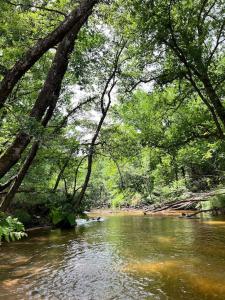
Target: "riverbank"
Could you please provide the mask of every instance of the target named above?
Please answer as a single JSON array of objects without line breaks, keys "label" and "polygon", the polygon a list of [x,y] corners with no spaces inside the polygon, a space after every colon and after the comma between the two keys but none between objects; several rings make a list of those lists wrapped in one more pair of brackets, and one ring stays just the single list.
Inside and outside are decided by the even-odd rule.
[{"label": "riverbank", "polygon": [[[143,209],[129,208],[124,208],[120,209],[94,209],[88,212],[86,212],[87,215],[90,219],[93,218],[113,216],[117,215],[118,216],[142,216],[146,215],[153,216],[174,216],[179,217],[183,215],[181,214],[188,214],[193,212],[195,211],[185,210],[181,210],[177,211],[177,210],[164,211],[155,213],[150,212],[144,213]],[[50,225],[45,225],[41,226],[38,226],[26,228],[26,233],[33,232],[43,230],[47,230],[54,229],[54,227]]]},{"label": "riverbank", "polygon": [[140,211],[145,214],[164,215],[180,215],[178,214],[186,215],[190,217],[201,213],[208,212],[213,214],[211,215],[225,215],[225,189],[221,188],[208,191],[195,193],[187,192],[183,194],[178,197],[174,197],[163,200],[165,201],[160,200],[148,205],[142,202],[134,206],[120,206],[119,210],[131,212],[134,211],[138,212]]},{"label": "riverbank", "polygon": [[[91,213],[87,213],[90,216],[96,217],[101,216],[106,216],[112,214],[123,215],[143,215],[186,216],[197,213],[198,214],[200,210],[208,211],[212,210],[212,215],[220,215],[225,214],[225,209],[223,210],[225,206],[225,189],[218,189],[205,192],[195,193],[190,193],[190,192],[183,194],[179,197],[174,197],[163,200],[161,199],[151,204],[146,204],[143,200],[133,206],[126,204],[127,205],[122,205],[118,208],[105,208],[98,207],[95,209],[91,209]],[[32,205],[31,207],[28,205],[20,205],[16,203],[12,210],[12,215],[17,218],[24,224],[26,231],[37,230],[40,228],[48,228],[53,226],[50,209],[47,205],[41,204]]]},{"label": "riverbank", "polygon": [[[185,194],[178,198],[163,202],[150,205],[142,204],[136,205],[134,208],[133,206],[116,208],[99,208],[93,209],[89,212],[86,212],[89,217],[93,217],[106,216],[113,214],[120,215],[133,215],[166,216],[190,217],[197,215],[202,212],[206,212],[210,213],[215,216],[218,215],[225,215],[225,189],[212,190],[212,191],[197,193],[191,193]],[[44,221],[39,224],[36,222],[34,226],[29,226],[25,231],[37,230],[40,228],[48,228],[52,227],[49,219],[44,217]],[[37,220],[42,221],[41,217]]]},{"label": "riverbank", "polygon": [[121,209],[94,209],[89,212],[87,212],[87,215],[91,217],[103,216],[118,215],[122,216],[125,215],[139,215],[160,216],[182,216],[182,214],[188,214],[194,212],[193,210],[168,210],[157,212],[153,212],[149,211],[145,213],[146,212],[142,209],[134,208],[123,208]]}]

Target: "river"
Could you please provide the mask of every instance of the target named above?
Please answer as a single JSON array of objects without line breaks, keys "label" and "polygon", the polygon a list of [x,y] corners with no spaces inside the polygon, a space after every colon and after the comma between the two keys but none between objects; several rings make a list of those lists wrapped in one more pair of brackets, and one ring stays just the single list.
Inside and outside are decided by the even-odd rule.
[{"label": "river", "polygon": [[28,238],[14,243],[4,243],[0,248],[0,300],[33,299],[73,299],[77,300],[140,299],[189,299],[196,300],[205,299],[209,300],[218,299],[225,300],[225,220],[202,219],[190,220],[176,217],[156,216],[155,217],[132,214],[113,214],[105,216],[105,222],[94,222],[78,226],[74,229],[69,231],[53,230],[44,230],[30,233]]}]

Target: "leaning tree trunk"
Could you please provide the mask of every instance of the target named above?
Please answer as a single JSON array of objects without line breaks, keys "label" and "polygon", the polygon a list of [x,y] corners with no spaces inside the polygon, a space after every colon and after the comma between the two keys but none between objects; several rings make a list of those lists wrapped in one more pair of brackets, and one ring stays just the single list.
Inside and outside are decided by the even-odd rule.
[{"label": "leaning tree trunk", "polygon": [[13,198],[14,198],[15,194],[19,188],[25,176],[35,157],[39,148],[39,141],[35,141],[32,146],[31,150],[28,156],[18,173],[15,180],[7,193],[3,198],[0,204],[0,207],[2,211],[7,211]]},{"label": "leaning tree trunk", "polygon": [[[74,48],[74,42],[81,27],[86,21],[90,13],[89,11],[87,15],[77,24],[71,30],[59,45],[51,68],[49,71],[45,84],[37,100],[40,105],[35,104],[33,110],[32,108],[32,113],[36,113],[37,118],[38,120],[41,116],[40,110],[44,115],[44,111],[43,107],[46,106],[47,111],[41,123],[43,127],[46,127],[52,116],[58,100],[61,88],[62,81],[67,69],[70,55]],[[36,155],[39,147],[39,141],[35,141],[33,145],[30,153],[25,162],[19,171],[16,179],[9,190],[9,191],[3,199],[1,203],[0,208],[4,210],[7,210],[10,204],[10,203],[21,184],[24,178]],[[8,166],[12,166],[12,161],[14,165],[18,159],[18,152],[16,152],[17,156],[13,156],[8,164]],[[25,145],[24,140],[29,142],[30,138],[28,134],[26,134],[24,139],[20,142],[20,150],[24,144]],[[0,162],[3,166],[3,157],[1,157]],[[24,145],[23,151],[27,147]],[[11,150],[14,154],[16,149],[14,148],[14,152]],[[14,162],[12,159],[14,157]],[[21,156],[22,150],[20,154]]]},{"label": "leaning tree trunk", "polygon": [[[90,14],[90,10],[88,10],[85,15],[71,30],[65,37],[58,47],[51,67],[49,71],[44,85],[30,113],[30,117],[39,122],[44,115],[48,107],[49,107],[47,114],[51,114],[51,110],[54,110],[54,106],[55,106],[59,96],[61,88],[62,81],[68,66],[69,55],[72,51],[74,47],[74,42],[78,33],[80,29],[87,19]],[[29,143],[30,143],[31,137],[28,133],[20,131],[17,135],[14,141],[4,153],[0,157],[0,179],[18,162],[21,157],[21,155],[26,148]]]},{"label": "leaning tree trunk", "polygon": [[[173,52],[180,61],[186,68],[189,80],[193,87],[207,106],[217,127],[220,137],[224,139],[225,121],[225,109],[221,101],[212,85],[211,81],[204,67],[204,65],[202,62],[202,69],[200,71],[191,64],[187,58],[182,48],[179,44],[171,22],[171,18],[170,17],[168,27],[170,31],[171,35],[171,41],[169,42],[164,39],[163,41]],[[206,97],[202,94],[200,89],[197,85],[195,81],[193,76],[196,76],[201,82],[203,84]],[[220,125],[219,120],[220,120],[224,128],[222,129]]]},{"label": "leaning tree trunk", "polygon": [[67,167],[70,161],[73,154],[73,150],[71,150],[71,152],[69,156],[70,157],[67,157],[58,175],[54,186],[52,190],[53,192],[57,192],[56,191],[60,182],[60,180],[61,180],[65,170]]},{"label": "leaning tree trunk", "polygon": [[13,68],[6,72],[5,76],[0,84],[0,108],[2,108],[5,102],[13,89],[17,83],[21,78],[41,57],[46,52],[52,47],[58,44],[77,22],[78,22],[85,16],[90,13],[93,7],[99,0],[83,0],[78,7],[71,12],[68,16],[57,28],[44,38],[39,40],[34,46],[27,51],[21,59],[17,61]]},{"label": "leaning tree trunk", "polygon": [[225,128],[225,109],[220,99],[215,90],[207,73],[203,74],[205,75],[200,76],[202,82],[204,86],[206,94],[210,100],[218,116],[222,123],[224,128]]}]

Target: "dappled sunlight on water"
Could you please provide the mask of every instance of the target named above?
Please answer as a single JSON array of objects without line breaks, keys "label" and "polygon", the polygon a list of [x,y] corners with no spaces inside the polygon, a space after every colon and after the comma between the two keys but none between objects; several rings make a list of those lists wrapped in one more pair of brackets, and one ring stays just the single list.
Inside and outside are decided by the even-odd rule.
[{"label": "dappled sunlight on water", "polygon": [[[111,214],[105,217],[105,222],[95,222],[79,226],[73,230],[66,231],[54,230],[30,232],[28,238],[18,242],[9,244],[5,243],[1,246],[0,257],[0,299],[4,300],[29,299],[77,299],[81,300],[110,299],[156,299],[160,299],[225,300],[225,245],[223,220],[193,220],[181,219],[176,217],[132,215],[123,215]],[[220,222],[220,226],[215,223]]]},{"label": "dappled sunlight on water", "polygon": [[176,240],[176,238],[174,237],[158,236],[157,236],[153,238],[157,239],[155,240],[161,243],[163,243],[170,244],[175,242]]},{"label": "dappled sunlight on water", "polygon": [[225,226],[225,221],[215,221],[209,220],[211,221],[203,221],[204,224],[214,225]]},{"label": "dappled sunlight on water", "polygon": [[195,260],[191,261],[191,260],[184,261],[176,260],[166,260],[159,262],[144,262],[135,264],[129,264],[123,267],[122,267],[121,271],[124,272],[134,274],[139,277],[148,276],[150,277],[156,275],[161,276],[161,280],[165,280],[165,283],[168,279],[175,281],[182,280],[187,289],[190,289],[200,297],[208,297],[208,299],[214,299],[214,297],[220,299],[224,299],[225,289],[225,280],[224,276],[218,276],[221,274],[217,274],[217,278],[213,278],[210,274],[204,274],[204,265],[199,268],[199,266]]},{"label": "dappled sunlight on water", "polygon": [[213,278],[200,277],[203,275],[196,276],[192,276],[192,274],[188,274],[187,278],[187,282],[190,284],[191,288],[204,295],[208,295],[210,297],[217,297],[222,299],[223,296],[224,298],[225,290],[225,280],[217,280]]},{"label": "dappled sunlight on water", "polygon": [[12,279],[10,280],[9,278],[8,280],[4,280],[2,283],[3,287],[9,288],[13,288],[16,284],[17,286],[20,280],[18,279]]},{"label": "dappled sunlight on water", "polygon": [[134,264],[129,264],[121,269],[123,270],[121,271],[128,272],[135,272],[139,274],[144,273],[148,273],[148,274],[153,272],[166,273],[174,273],[175,269],[179,269],[179,267],[182,263],[182,261],[178,261],[168,260],[169,261],[158,262],[154,262],[148,263],[146,262]]}]

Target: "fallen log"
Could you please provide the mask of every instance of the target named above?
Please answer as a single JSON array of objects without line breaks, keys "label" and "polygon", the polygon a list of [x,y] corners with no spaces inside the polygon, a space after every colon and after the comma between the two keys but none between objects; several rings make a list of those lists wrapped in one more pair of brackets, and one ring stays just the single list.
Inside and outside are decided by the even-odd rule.
[{"label": "fallen log", "polygon": [[211,197],[225,194],[225,191],[221,192],[221,193],[214,191],[210,192],[204,193],[199,193],[194,196],[183,200],[179,200],[162,203],[162,204],[157,206],[153,206],[144,210],[144,213],[151,211],[153,213],[154,213],[170,209],[178,210],[185,209],[190,209],[193,205],[197,205],[199,202],[208,201],[209,198]]},{"label": "fallen log", "polygon": [[174,210],[184,209],[187,207],[185,206],[190,206],[192,203],[192,206],[195,202],[196,204],[201,201],[208,201],[208,199],[203,199],[199,200],[195,199],[191,200],[190,199],[186,200],[183,200],[171,203],[167,205],[164,205],[159,207],[149,208],[144,211],[147,212],[149,211],[154,212],[158,212],[169,209],[176,209]]}]

